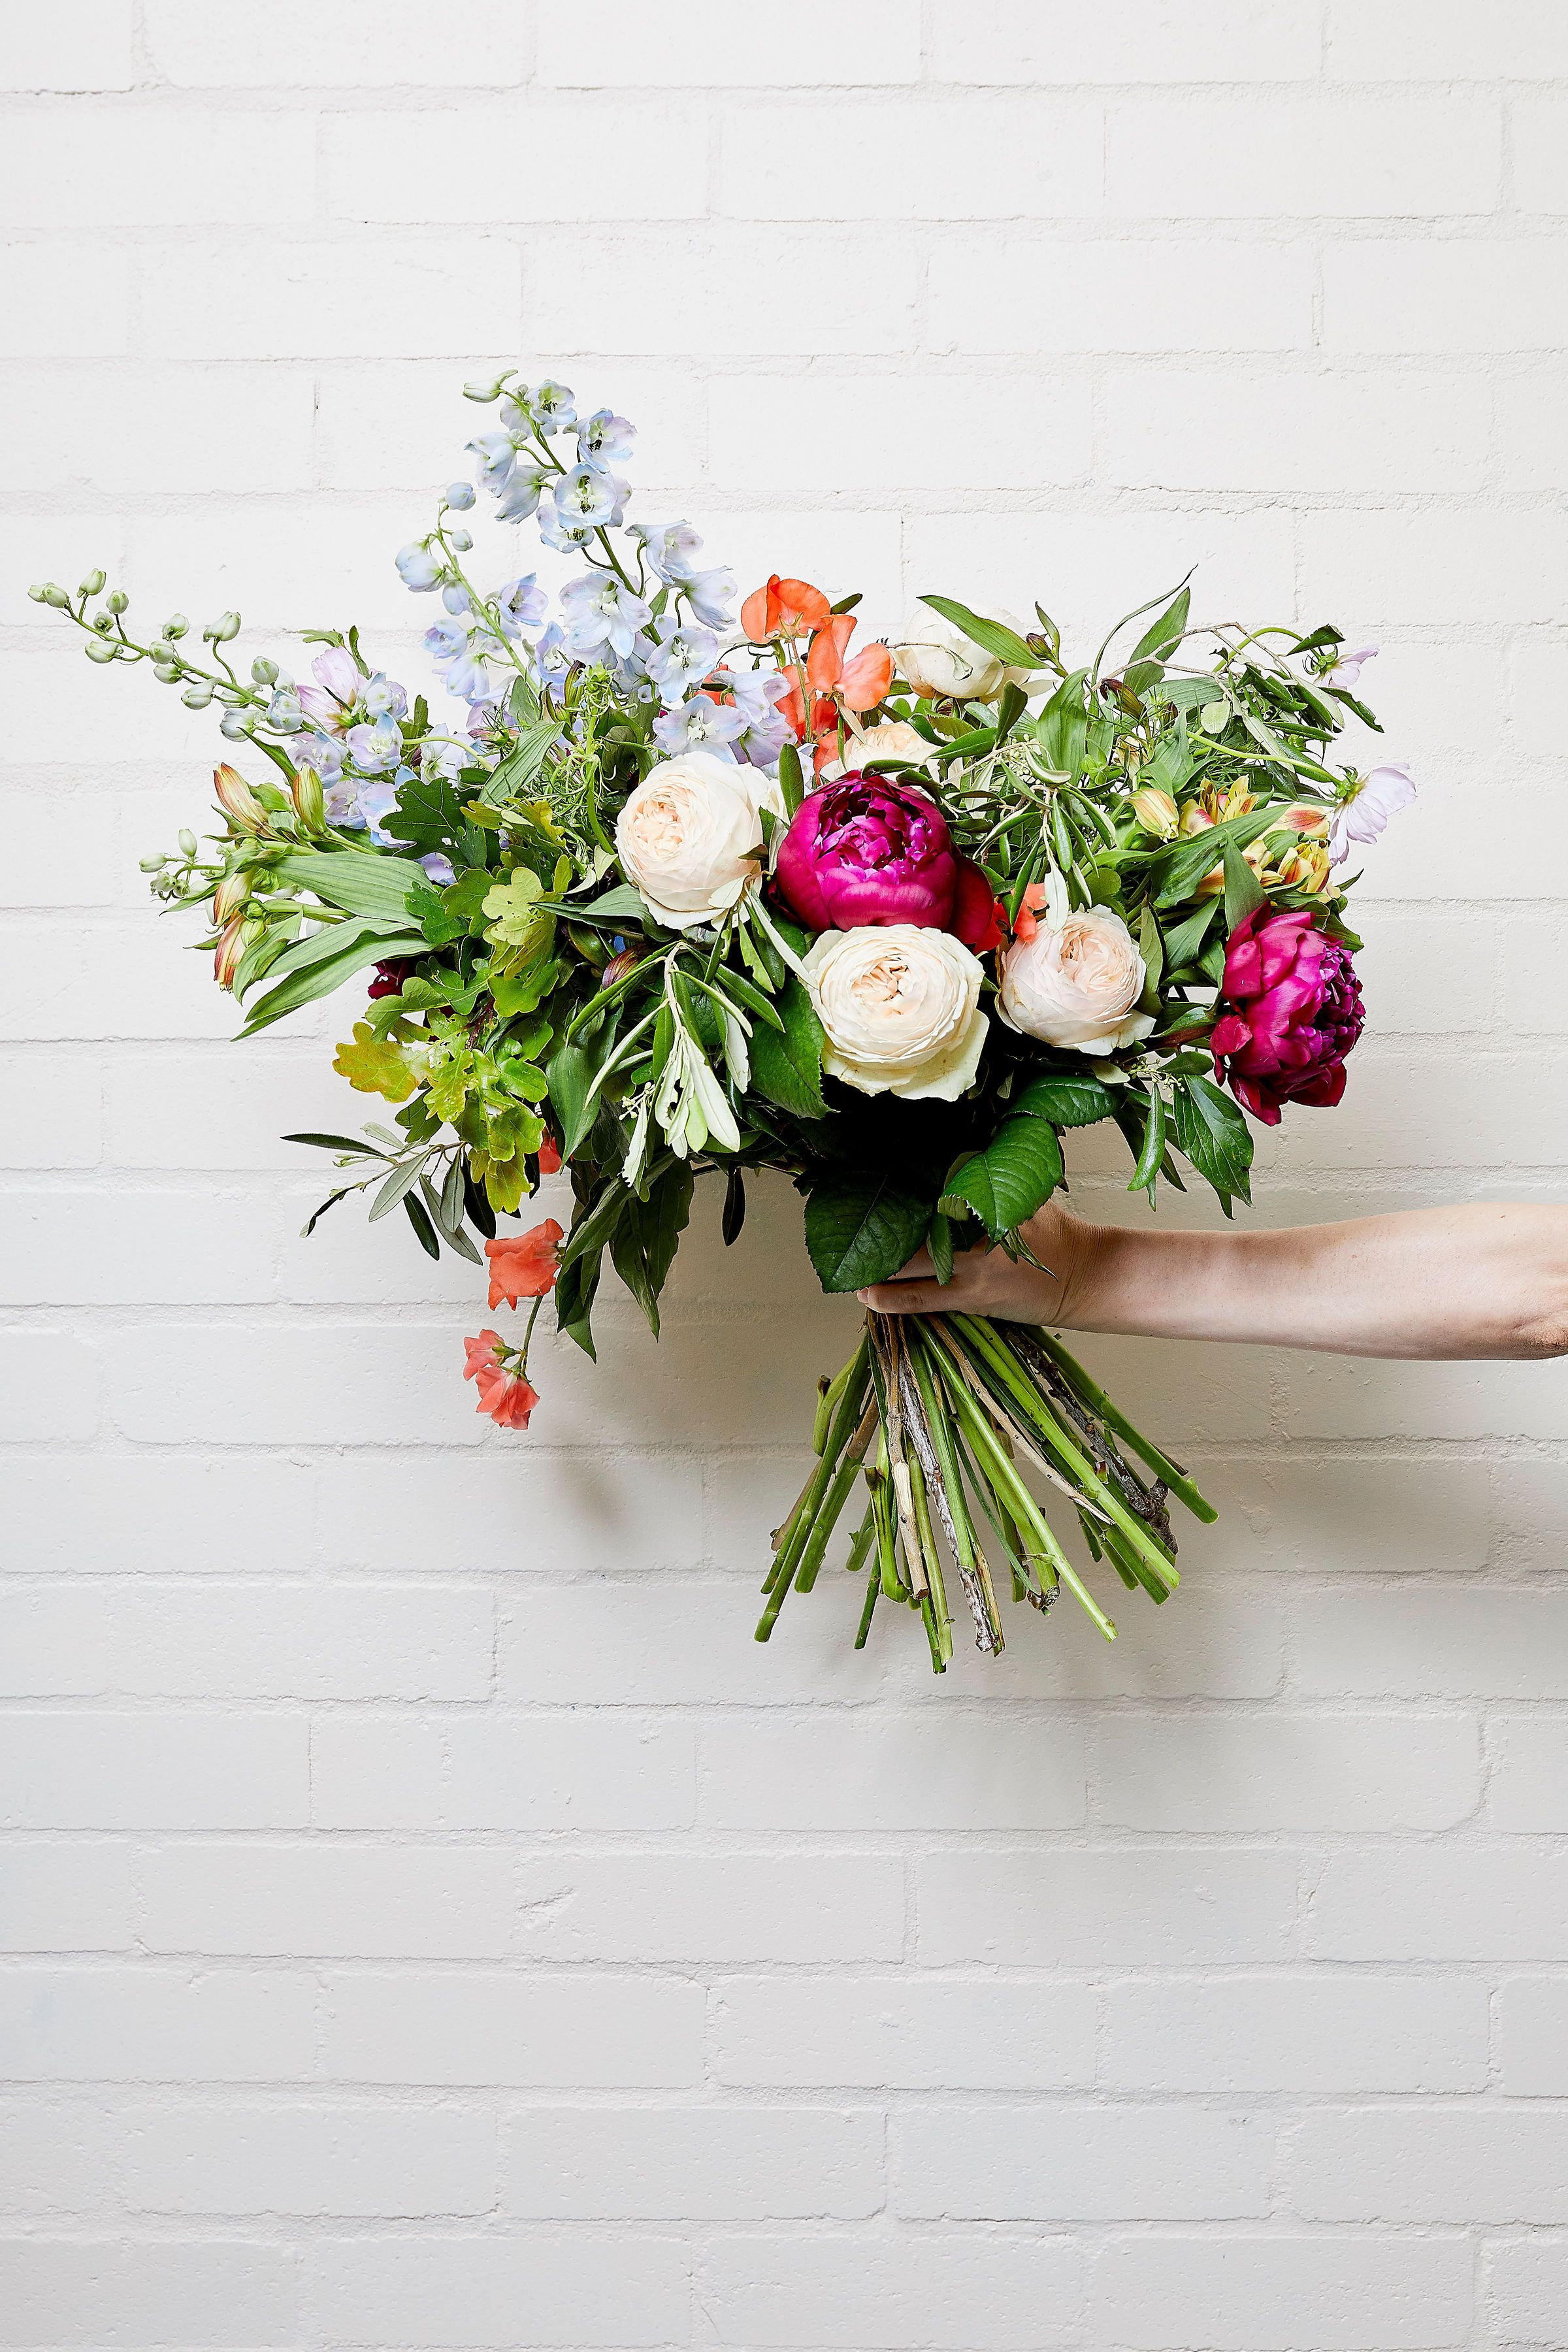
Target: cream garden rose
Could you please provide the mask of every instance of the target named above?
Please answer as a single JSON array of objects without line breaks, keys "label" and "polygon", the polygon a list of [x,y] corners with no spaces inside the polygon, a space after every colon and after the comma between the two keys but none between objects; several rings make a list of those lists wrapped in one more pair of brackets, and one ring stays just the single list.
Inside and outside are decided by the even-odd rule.
[{"label": "cream garden rose", "polygon": [[1146,1036],[1154,1025],[1154,1016],[1135,1010],[1146,981],[1145,963],[1123,919],[1109,908],[1094,907],[1040,920],[1031,938],[1016,940],[999,961],[998,1006],[1003,1018],[1014,1028],[1057,1047],[1106,1055]]},{"label": "cream garden rose", "polygon": [[892,720],[877,723],[847,741],[846,761],[830,762],[820,773],[818,782],[830,782],[847,772],[861,770],[868,761],[898,759],[911,765],[932,766],[941,751],[907,721]]},{"label": "cream garden rose", "polygon": [[616,824],[616,845],[623,870],[640,893],[656,920],[671,929],[685,930],[717,919],[734,905],[760,871],[761,811],[785,814],[780,788],[755,767],[740,765],[709,752],[689,752],[657,766],[631,793]]},{"label": "cream garden rose", "polygon": [[826,1035],[823,1070],[868,1096],[889,1091],[907,1099],[954,1100],[973,1082],[990,1023],[978,1005],[984,971],[976,957],[950,933],[922,926],[896,924],[824,932],[803,960],[811,996]]},{"label": "cream garden rose", "polygon": [[[1016,674],[965,636],[958,628],[929,608],[920,604],[908,614],[901,634],[888,640],[901,675],[917,694],[963,699],[993,700]],[[1025,627],[1009,614],[995,615],[1022,635]]]}]

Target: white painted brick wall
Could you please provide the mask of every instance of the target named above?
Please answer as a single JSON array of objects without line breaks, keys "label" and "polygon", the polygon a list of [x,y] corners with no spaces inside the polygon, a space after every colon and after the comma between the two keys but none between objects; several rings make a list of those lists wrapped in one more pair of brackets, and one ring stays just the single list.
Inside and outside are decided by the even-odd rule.
[{"label": "white painted brick wall", "polygon": [[[1092,1350],[1226,1506],[1169,1610],[1132,1610],[1111,1652],[1066,1612],[938,1686],[891,1623],[858,1659],[831,1572],[762,1651],[750,1639],[760,1549],[798,1469],[809,1379],[836,1360],[849,1312],[816,1297],[782,1187],[727,1257],[708,1203],[680,1259],[657,1354],[626,1303],[605,1307],[601,1370],[546,1349],[534,1436],[489,1435],[456,1373],[476,1285],[343,1220],[297,1242],[310,1181],[279,1132],[363,1115],[327,1068],[331,1013],[233,1052],[230,1015],[148,907],[134,862],[204,807],[214,732],[146,682],[103,681],[25,599],[29,578],[113,565],[148,617],[238,604],[260,633],[356,617],[406,664],[420,625],[389,566],[473,425],[460,378],[521,353],[637,419],[651,511],[690,513],[747,579],[774,567],[865,590],[874,623],[923,588],[1051,610],[1083,635],[1199,562],[1199,604],[1381,637],[1376,699],[1425,792],[1371,864],[1368,1038],[1338,1116],[1299,1115],[1260,1150],[1260,1210],[1287,1220],[1481,1194],[1554,1198],[1563,1186],[1563,709],[1568,706],[1568,14],[1552,0],[802,1],[790,11],[607,0],[585,14],[510,0],[66,0],[6,10],[0,55],[0,2346],[331,2352],[729,2347],[793,2352],[1542,2352],[1568,2341],[1568,1368],[1396,1367],[1120,1344]],[[1078,1160],[1091,1206],[1132,1214],[1099,1138]]]}]

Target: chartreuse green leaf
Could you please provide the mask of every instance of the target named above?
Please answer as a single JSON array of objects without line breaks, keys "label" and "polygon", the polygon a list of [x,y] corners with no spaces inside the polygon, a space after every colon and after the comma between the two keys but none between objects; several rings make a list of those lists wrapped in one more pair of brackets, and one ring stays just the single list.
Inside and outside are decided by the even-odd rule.
[{"label": "chartreuse green leaf", "polygon": [[825,1034],[805,986],[791,974],[777,1003],[783,1026],[757,1025],[751,1040],[752,1081],[758,1093],[795,1117],[811,1120],[826,1118],[828,1108],[821,1091],[822,1065]]},{"label": "chartreuse green leaf", "polygon": [[893,1277],[924,1241],[931,1221],[933,1202],[888,1177],[858,1172],[826,1177],[812,1187],[805,1205],[805,1235],[808,1250],[824,1288],[831,1293],[855,1290]]},{"label": "chartreuse green leaf", "polygon": [[419,1062],[401,1045],[379,1041],[368,1023],[354,1024],[352,1041],[339,1043],[331,1067],[357,1090],[375,1094],[395,1104],[405,1101],[416,1089]]},{"label": "chartreuse green leaf", "polygon": [[1249,1175],[1254,1140],[1242,1110],[1218,1086],[1196,1075],[1177,1084],[1173,1091],[1173,1114],[1176,1142],[1194,1167],[1215,1189],[1227,1215],[1233,1196],[1250,1202]]},{"label": "chartreuse green leaf", "polygon": [[284,856],[274,870],[278,878],[308,889],[324,901],[354,913],[403,919],[406,915],[409,894],[416,887],[427,887],[424,870],[414,860],[359,851],[295,851]]},{"label": "chartreuse green leaf", "polygon": [[1007,1118],[985,1149],[965,1161],[948,1181],[943,1197],[965,1200],[974,1210],[994,1242],[1037,1213],[1063,1180],[1064,1167],[1059,1140],[1049,1119],[1025,1115]]}]

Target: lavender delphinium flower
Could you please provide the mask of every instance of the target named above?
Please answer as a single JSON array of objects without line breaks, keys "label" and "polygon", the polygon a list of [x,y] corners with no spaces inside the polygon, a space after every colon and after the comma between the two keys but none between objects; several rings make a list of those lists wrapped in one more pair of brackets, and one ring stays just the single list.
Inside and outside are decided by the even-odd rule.
[{"label": "lavender delphinium flower", "polygon": [[681,699],[691,687],[700,684],[707,677],[717,656],[719,639],[711,630],[691,626],[674,626],[661,624],[647,654],[647,671],[659,688],[665,700],[670,704]]},{"label": "lavender delphinium flower", "polygon": [[653,731],[656,738],[671,759],[689,751],[705,751],[721,757],[732,756],[730,748],[743,730],[745,719],[733,704],[721,703],[706,694],[700,694],[654,721]]},{"label": "lavender delphinium flower", "polygon": [[577,523],[569,516],[563,516],[552,497],[541,500],[538,517],[540,535],[546,544],[557,551],[566,553],[578,552],[591,545],[595,535],[595,526]]},{"label": "lavender delphinium flower", "polygon": [[595,412],[578,425],[577,443],[580,458],[585,462],[606,467],[624,463],[629,459],[637,428],[623,417],[605,408]]},{"label": "lavender delphinium flower", "polygon": [[624,488],[605,468],[582,462],[563,474],[555,483],[553,495],[556,512],[570,526],[596,528],[614,521],[624,495]]},{"label": "lavender delphinium flower", "polygon": [[683,521],[661,527],[633,525],[628,534],[640,541],[649,566],[660,579],[685,596],[698,623],[719,630],[729,626],[737,584],[733,572],[722,566],[700,571],[693,561],[704,542],[692,527]]},{"label": "lavender delphinium flower", "polygon": [[735,740],[735,747],[752,764],[765,768],[773,766],[792,733],[787,721],[777,707],[789,694],[788,681],[779,674],[756,671],[724,672],[719,673],[729,688],[743,723],[743,730]]},{"label": "lavender delphinium flower", "polygon": [[510,581],[497,591],[492,600],[502,633],[509,638],[515,639],[544,620],[549,602],[547,593],[537,584],[536,574],[531,573]]},{"label": "lavender delphinium flower", "polygon": [[525,520],[537,510],[550,477],[549,471],[540,460],[520,456],[500,494],[496,509],[496,520],[506,522]]},{"label": "lavender delphinium flower", "polygon": [[576,656],[587,658],[605,646],[623,658],[630,655],[637,632],[647,627],[652,617],[647,604],[614,575],[596,572],[569,582],[559,593],[564,641]]}]

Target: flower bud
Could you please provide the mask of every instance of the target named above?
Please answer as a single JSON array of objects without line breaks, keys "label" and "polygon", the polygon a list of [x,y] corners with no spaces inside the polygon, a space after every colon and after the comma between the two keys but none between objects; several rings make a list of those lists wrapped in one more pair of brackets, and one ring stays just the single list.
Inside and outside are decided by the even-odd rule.
[{"label": "flower bud", "polygon": [[468,380],[463,386],[464,396],[474,403],[491,404],[499,398],[504,383],[514,371],[509,369],[501,373],[489,378]]},{"label": "flower bud", "polygon": [[110,593],[106,601],[108,611],[116,615],[122,614],[128,609],[129,598],[124,592],[117,590]]},{"label": "flower bud", "polygon": [[204,640],[218,645],[231,641],[238,633],[241,625],[240,615],[232,610],[221,614],[216,620],[205,625],[202,633]]},{"label": "flower bud", "polygon": [[85,644],[84,649],[89,658],[100,664],[112,663],[117,657],[118,648],[114,643],[94,638]]},{"label": "flower bud", "polygon": [[616,954],[604,968],[601,977],[601,986],[611,986],[635,968],[641,959],[637,950],[626,948]]},{"label": "flower bud", "polygon": [[232,989],[235,975],[244,950],[245,916],[237,913],[226,923],[216,943],[214,958],[215,977],[219,987],[226,992]]},{"label": "flower bud", "polygon": [[155,660],[153,674],[158,682],[168,684],[178,683],[183,673],[179,664]]},{"label": "flower bud", "polygon": [[1131,804],[1142,826],[1163,840],[1170,840],[1175,836],[1179,822],[1177,807],[1172,796],[1162,788],[1146,786],[1132,794]]},{"label": "flower bud", "polygon": [[188,829],[182,829],[177,835],[177,842],[183,855],[189,860],[193,860],[196,857],[198,845],[195,835]]},{"label": "flower bud", "polygon": [[258,656],[251,664],[251,677],[257,685],[270,687],[277,681],[279,674],[278,665],[267,656]]},{"label": "flower bud", "polygon": [[1281,859],[1278,867],[1278,878],[1283,884],[1309,895],[1320,895],[1328,885],[1331,874],[1331,856],[1327,843],[1304,840],[1300,846],[1291,850]]},{"label": "flower bud", "polygon": [[182,696],[183,704],[193,709],[205,709],[213,700],[214,688],[210,682],[197,679],[185,688]]},{"label": "flower bud", "polygon": [[320,776],[315,770],[307,767],[297,772],[290,781],[290,792],[297,815],[301,825],[308,834],[316,835],[325,828],[324,794]]},{"label": "flower bud", "polygon": [[1302,835],[1327,837],[1330,811],[1320,805],[1303,803],[1292,805],[1285,811],[1282,822]]},{"label": "flower bud", "polygon": [[458,552],[468,552],[472,549],[473,541],[470,533],[463,530],[457,530],[450,534],[450,544]]},{"label": "flower bud", "polygon": [[188,633],[189,622],[185,616],[176,613],[164,625],[162,635],[171,640],[176,640]]},{"label": "flower bud", "polygon": [[57,583],[44,583],[41,600],[54,609],[69,610],[70,600],[67,593]]},{"label": "flower bud", "polygon": [[102,591],[106,583],[106,574],[101,569],[93,569],[80,582],[80,593],[85,597],[95,597]]},{"label": "flower bud", "polygon": [[214,785],[219,806],[241,834],[260,835],[268,829],[266,811],[247,782],[236,769],[226,763],[215,770]]},{"label": "flower bud", "polygon": [[472,509],[476,501],[476,493],[472,485],[464,479],[451,482],[446,492],[446,503],[450,509],[464,511]]},{"label": "flower bud", "polygon": [[218,883],[213,896],[213,919],[220,924],[226,924],[243,906],[249,891],[249,877],[244,871],[226,873]]},{"label": "flower bud", "polygon": [[44,583],[35,583],[28,586],[27,593],[30,600],[38,603],[43,603],[47,600]]},{"label": "flower bud", "polygon": [[242,708],[232,708],[225,709],[220,721],[220,731],[227,740],[246,740],[253,734],[258,722],[255,712]]}]

